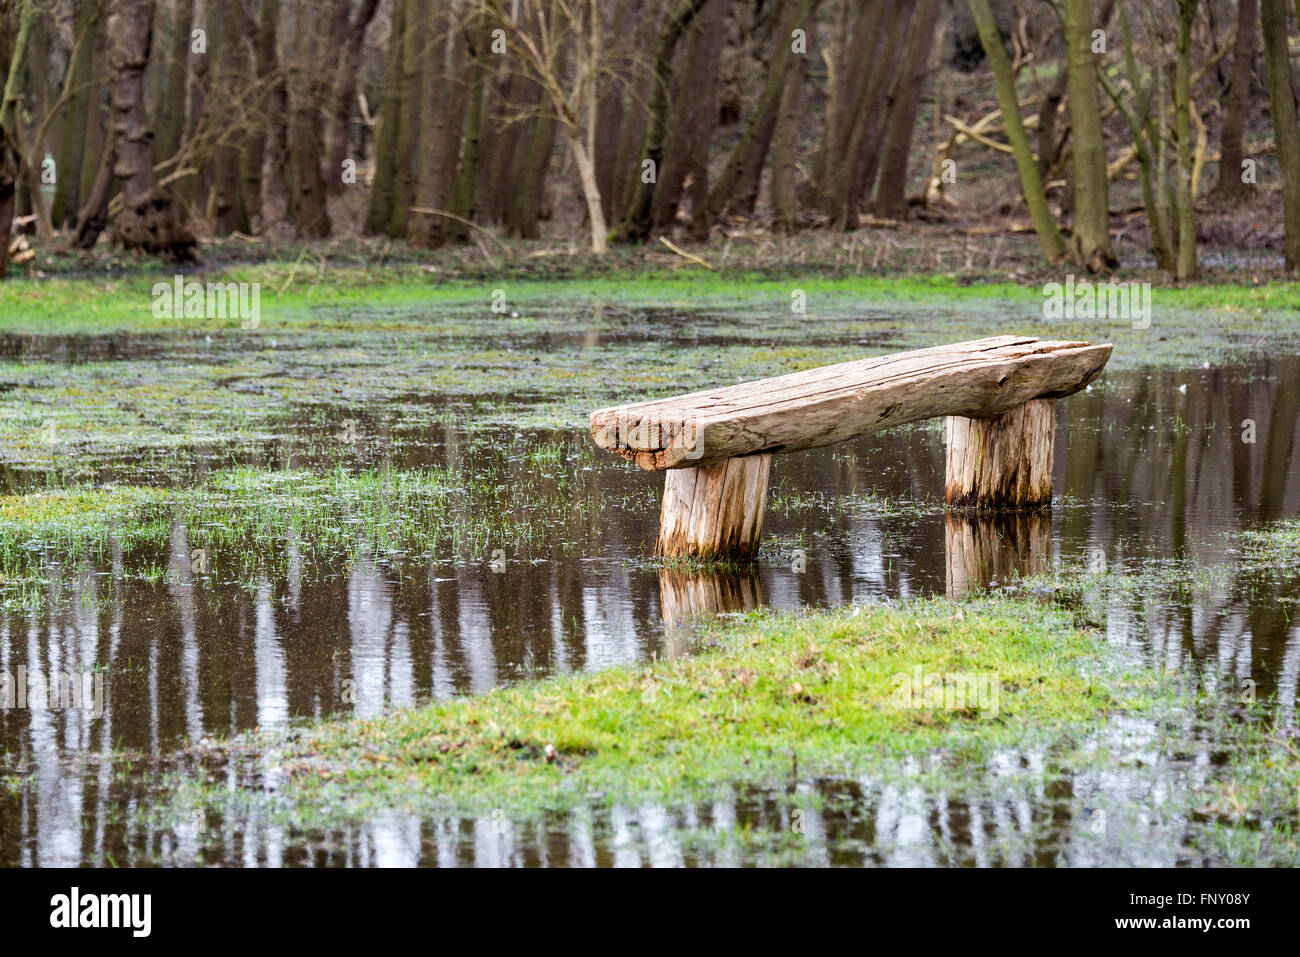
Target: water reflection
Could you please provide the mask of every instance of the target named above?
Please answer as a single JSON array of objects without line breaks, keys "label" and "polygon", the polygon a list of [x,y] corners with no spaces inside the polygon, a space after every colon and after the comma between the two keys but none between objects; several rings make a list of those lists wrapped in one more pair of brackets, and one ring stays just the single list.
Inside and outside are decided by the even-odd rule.
[{"label": "water reflection", "polygon": [[[164,848],[163,863],[259,866],[659,867],[797,864],[804,866],[1197,866],[1294,858],[1296,848],[1286,819],[1259,821],[1259,832],[1237,848],[1200,847],[1194,825],[1198,795],[1224,757],[1213,729],[1198,728],[1191,751],[1172,761],[1160,759],[1169,736],[1149,720],[1122,719],[1081,744],[1085,752],[1110,741],[1141,761],[1103,762],[1081,768],[1055,747],[1007,749],[984,766],[977,791],[962,781],[921,783],[922,776],[945,773],[946,756],[915,758],[853,777],[799,779],[777,788],[734,787],[700,802],[592,805],[518,822],[498,811],[470,818],[386,810],[357,825],[325,830],[291,831],[264,813],[232,802],[233,821],[204,822],[202,848],[187,836]],[[140,835],[147,844],[161,835]]]},{"label": "water reflection", "polygon": [[946,594],[953,598],[995,582],[1004,582],[1045,572],[1051,567],[1052,551],[1050,512],[1042,511],[985,515],[950,513],[945,515]]},{"label": "water reflection", "polygon": [[[369,715],[533,677],[625,664],[682,651],[684,638],[674,626],[696,613],[836,604],[875,597],[949,593],[1038,571],[1054,555],[1076,558],[1098,550],[1112,568],[1166,560],[1196,565],[1223,562],[1226,533],[1300,514],[1300,472],[1294,465],[1300,386],[1300,357],[1216,369],[1111,372],[1102,384],[1059,403],[1054,512],[974,521],[942,512],[943,448],[939,429],[910,428],[822,450],[781,456],[774,464],[767,561],[759,569],[709,579],[646,565],[658,515],[643,493],[657,479],[603,458],[563,475],[576,491],[604,505],[555,529],[531,554],[511,555],[503,573],[442,557],[417,566],[366,558],[321,577],[288,541],[286,562],[246,582],[220,582],[197,574],[186,528],[174,526],[157,581],[129,576],[120,554],[59,571],[42,608],[0,611],[0,670],[107,671],[105,714],[36,709],[0,710],[3,774],[35,785],[0,790],[0,864],[53,865],[149,858],[191,862],[215,844],[229,863],[352,863],[629,864],[746,861],[795,852],[709,840],[681,843],[681,834],[761,820],[769,831],[787,828],[762,796],[744,795],[702,808],[634,808],[548,825],[544,834],[498,833],[498,821],[434,821],[389,814],[353,832],[310,837],[283,834],[258,817],[157,832],[128,821],[122,809],[149,804],[140,781],[118,773],[117,752],[157,761],[205,735],[285,726],[298,717],[345,713]],[[1088,862],[1110,852],[1081,836],[1074,793],[1137,786],[1061,769],[1062,792],[947,805],[896,784],[820,782],[821,792],[850,795],[810,823],[796,854],[811,862]],[[1180,597],[1125,594],[1088,609],[1112,643],[1174,668],[1187,656],[1234,685],[1251,680],[1262,697],[1276,691],[1292,719],[1300,677],[1300,576],[1290,572],[1230,572]],[[441,424],[420,459],[470,455],[464,438]],[[508,490],[517,462],[475,462]],[[1171,829],[1167,858],[1185,860]],[[227,769],[233,789],[247,784]]]},{"label": "water reflection", "polygon": [[672,628],[689,623],[693,619],[702,616],[752,611],[765,603],[762,579],[756,566],[721,572],[665,569],[658,572],[661,613],[665,627]]}]

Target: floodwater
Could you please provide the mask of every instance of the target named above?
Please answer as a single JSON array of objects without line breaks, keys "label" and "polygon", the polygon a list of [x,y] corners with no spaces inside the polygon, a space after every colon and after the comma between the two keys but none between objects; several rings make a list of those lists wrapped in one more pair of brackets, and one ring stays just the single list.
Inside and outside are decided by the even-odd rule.
[{"label": "floodwater", "polygon": [[[36,785],[0,789],[0,865],[187,863],[342,865],[536,865],[808,863],[977,864],[1216,863],[1212,854],[1190,849],[1184,820],[1142,818],[1145,796],[1186,781],[1186,771],[1155,759],[1143,773],[1069,766],[1049,751],[1008,754],[979,797],[908,785],[897,773],[851,780],[794,779],[783,787],[817,794],[796,849],[735,834],[788,834],[792,823],[771,792],[751,788],[706,805],[593,808],[524,825],[492,818],[436,820],[392,811],[341,832],[288,833],[254,811],[184,827],[151,826],[134,812],[151,800],[148,786],[114,754],[163,767],[190,742],[332,714],[372,715],[525,680],[689,652],[691,614],[853,603],[873,599],[1009,586],[1057,561],[1103,561],[1112,569],[1225,565],[1230,570],[1199,590],[1114,598],[1095,610],[1108,642],[1155,665],[1177,668],[1187,657],[1229,696],[1247,681],[1293,717],[1300,684],[1300,570],[1235,570],[1230,536],[1300,514],[1300,468],[1296,468],[1300,355],[1281,355],[1206,368],[1128,367],[1112,370],[1087,391],[1059,402],[1055,457],[1056,506],[1048,517],[969,520],[946,516],[941,506],[944,454],[939,422],[774,459],[763,562],[753,571],[718,577],[661,571],[645,560],[656,530],[658,477],[590,449],[589,436],[564,432],[470,435],[443,421],[405,430],[391,466],[438,466],[468,455],[487,486],[537,449],[561,447],[551,466],[572,492],[600,503],[596,510],[549,523],[542,541],[496,564],[449,555],[422,562],[363,560],[323,581],[292,560],[251,584],[186,576],[187,530],[178,526],[158,564],[175,572],[151,582],[127,575],[113,558],[60,578],[40,607],[0,611],[0,673],[103,672],[103,710],[0,710],[0,777]],[[309,448],[348,413],[294,417],[251,463],[278,466],[286,448]],[[60,336],[45,357],[87,363],[116,361],[121,343]],[[1025,784],[1016,767],[1052,767],[1053,787]],[[36,475],[6,468],[7,491],[22,491]],[[1153,728],[1121,728],[1138,750],[1150,746]],[[1099,838],[1090,808],[1110,807],[1113,825]],[[1212,768],[1218,759],[1208,740],[1189,763]],[[261,787],[261,775],[231,767],[232,783]],[[30,358],[41,346],[29,338],[2,351]],[[105,462],[101,478],[128,473],[127,463]]]}]

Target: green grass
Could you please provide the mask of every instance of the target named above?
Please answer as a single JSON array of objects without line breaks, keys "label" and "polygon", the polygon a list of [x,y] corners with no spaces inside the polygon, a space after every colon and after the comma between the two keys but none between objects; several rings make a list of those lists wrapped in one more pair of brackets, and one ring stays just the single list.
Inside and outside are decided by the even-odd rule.
[{"label": "green grass", "polygon": [[[377,719],[330,721],[311,727],[275,756],[290,776],[276,799],[301,816],[326,807],[347,815],[390,806],[436,806],[464,810],[502,808],[513,814],[600,801],[701,797],[720,787],[778,779],[796,765],[800,774],[845,774],[900,756],[950,748],[976,762],[996,748],[1032,736],[1052,736],[1096,723],[1155,683],[1154,675],[1113,673],[1102,664],[1095,637],[1073,627],[1066,615],[1027,603],[993,600],[956,603],[936,598],[896,607],[873,605],[809,615],[754,613],[739,622],[705,624],[699,655],[532,683]],[[911,676],[917,667],[929,673],[983,674],[997,680],[998,693],[986,706],[902,708],[898,702],[899,674]],[[231,743],[234,749],[265,746],[247,737]]]},{"label": "green grass", "polygon": [[[183,770],[159,775],[160,800],[145,815],[164,826],[202,813],[207,820],[253,819],[323,834],[382,811],[441,817],[500,816],[523,826],[568,812],[649,804],[679,809],[756,790],[783,808],[819,810],[836,792],[796,785],[814,781],[856,781],[867,787],[929,795],[923,800],[1021,803],[1054,792],[1066,797],[1067,815],[1087,830],[1089,793],[1073,789],[1099,775],[1133,774],[1145,796],[1136,803],[1109,807],[1111,840],[1138,849],[1153,840],[1151,814],[1174,829],[1183,854],[1236,864],[1297,863],[1295,788],[1300,776],[1300,752],[1267,718],[1268,706],[1250,704],[1244,721],[1216,709],[1207,723],[1188,719],[1214,697],[1177,674],[1123,665],[1096,632],[1078,628],[1067,611],[1037,601],[987,597],[938,599],[807,613],[761,613],[705,623],[696,655],[530,683],[374,719],[339,719],[308,724],[288,734],[251,734],[189,751]],[[985,673],[998,680],[997,708],[899,707],[898,674]],[[759,834],[685,830],[678,838],[702,849],[740,839],[746,859],[775,861],[802,854],[800,840],[777,827]],[[277,780],[274,792],[228,787],[228,772],[204,770],[218,757]],[[1142,771],[1153,749],[1169,755],[1194,753],[1208,742],[1231,760],[1209,769],[1189,761]],[[1035,852],[1007,847],[1007,860]]]},{"label": "green grass", "polygon": [[1240,537],[1243,561],[1258,568],[1266,568],[1278,571],[1300,569],[1300,520],[1291,519],[1279,522],[1267,528],[1243,532]]},{"label": "green grass", "polygon": [[[191,278],[213,282],[260,282],[262,328],[400,328],[421,323],[402,314],[411,308],[464,310],[484,321],[503,322],[510,312],[532,309],[555,299],[628,308],[686,309],[703,307],[758,306],[789,312],[794,289],[805,291],[809,317],[842,307],[845,299],[897,308],[920,303],[1004,302],[1037,307],[1043,302],[1042,285],[966,279],[947,273],[906,276],[823,276],[813,273],[777,278],[765,273],[688,271],[654,268],[556,281],[517,276],[445,277],[413,265],[382,268],[335,266],[316,272],[278,263],[223,268]],[[238,330],[240,319],[155,318],[151,308],[153,284],[170,280],[169,272],[146,277],[131,275],[110,280],[54,278],[36,281],[12,280],[0,285],[0,333],[206,332]],[[1186,311],[1246,317],[1276,312],[1293,319],[1300,316],[1292,282],[1161,287],[1154,293],[1157,316]],[[493,313],[491,306],[497,288],[505,293],[507,314]]]}]

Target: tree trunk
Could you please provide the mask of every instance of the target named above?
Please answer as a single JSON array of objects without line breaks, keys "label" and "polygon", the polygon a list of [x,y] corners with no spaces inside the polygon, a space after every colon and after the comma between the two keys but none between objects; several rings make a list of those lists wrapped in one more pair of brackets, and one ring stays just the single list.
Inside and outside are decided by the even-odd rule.
[{"label": "tree trunk", "polygon": [[885,218],[902,218],[906,213],[906,195],[907,169],[919,101],[924,85],[939,12],[939,0],[921,0],[909,33],[903,66],[890,112],[883,148],[878,189],[875,204],[876,215]]},{"label": "tree trunk", "polygon": [[[108,128],[107,85],[104,79],[108,72],[109,49],[111,41],[107,29],[108,11],[106,3],[102,10],[98,29],[94,38],[92,63],[90,75],[94,81],[88,91],[88,101],[86,113],[85,138],[80,167],[76,174],[80,177],[78,192],[79,199],[83,210],[93,191],[105,154],[111,152],[111,136]],[[113,183],[110,168],[109,185],[110,191]],[[78,225],[82,219],[80,211],[76,215]]]},{"label": "tree trunk", "polygon": [[[709,194],[711,149],[714,136],[719,123],[721,79],[715,65],[706,72],[704,83],[698,90],[698,121],[693,132],[688,159],[686,194],[690,204],[691,214],[691,236],[701,240],[707,240],[709,227],[707,221],[695,221],[694,211],[705,207]],[[706,7],[702,14],[707,20],[709,33],[708,45],[714,51],[714,63],[722,60],[726,37],[728,14],[733,7],[731,0],[725,0],[725,9],[721,3]],[[697,231],[702,226],[703,236]]]},{"label": "tree trunk", "polygon": [[1059,72],[1052,85],[1044,95],[1038,112],[1039,124],[1037,133],[1038,151],[1038,168],[1041,179],[1046,180],[1058,158],[1062,140],[1058,141],[1056,123],[1060,105],[1066,94],[1068,82],[1068,65],[1063,58],[1059,66]]},{"label": "tree trunk", "polygon": [[19,119],[18,103],[24,95],[30,44],[37,13],[34,0],[23,0],[19,8],[19,22],[7,76],[0,98],[0,281],[7,275],[8,254],[21,162],[15,133]]},{"label": "tree trunk", "polygon": [[107,224],[108,207],[114,182],[113,171],[116,160],[115,149],[111,139],[101,154],[96,174],[88,191],[87,197],[78,216],[72,244],[78,249],[92,249]]},{"label": "tree trunk", "polygon": [[188,74],[188,62],[193,22],[194,0],[177,0],[173,10],[173,28],[169,50],[163,98],[159,106],[159,134],[155,142],[155,162],[162,162],[174,156],[180,148],[186,124],[186,98]]},{"label": "tree trunk", "polygon": [[276,39],[278,12],[278,0],[262,0],[260,23],[255,28],[250,17],[243,17],[248,34],[255,37],[254,54],[254,70],[256,82],[264,88],[262,101],[269,107],[261,111],[266,118],[255,121],[246,139],[241,172],[243,201],[250,220],[261,220],[263,212],[263,166],[267,153],[268,126],[280,122],[275,118],[280,109],[274,85],[277,71],[276,54]]},{"label": "tree trunk", "polygon": [[406,30],[401,48],[402,60],[399,125],[396,146],[396,165],[393,204],[387,235],[395,239],[407,237],[410,211],[415,199],[421,113],[420,109],[421,67],[429,11],[428,0],[405,0],[407,7],[405,21]]},{"label": "tree trunk", "polygon": [[748,217],[753,215],[761,185],[762,174],[779,119],[789,73],[802,70],[806,55],[793,53],[793,31],[796,27],[804,28],[814,20],[818,4],[814,3],[806,15],[800,17],[796,0],[784,0],[780,6],[774,26],[776,49],[786,48],[786,65],[781,74],[781,85],[775,96],[770,113],[759,129],[757,138],[743,158],[740,174],[725,207],[732,214]]},{"label": "tree trunk", "polygon": [[236,231],[246,233],[250,231],[248,216],[243,202],[240,176],[242,153],[240,146],[244,138],[242,125],[233,108],[235,91],[247,82],[247,69],[243,42],[239,39],[244,27],[238,5],[213,2],[207,6],[209,54],[214,60],[210,99],[214,121],[226,128],[211,155],[211,175],[212,188],[209,199],[209,217],[214,235],[227,236]]},{"label": "tree trunk", "polygon": [[20,144],[23,155],[20,174],[21,178],[17,212],[18,217],[32,217],[32,222],[22,227],[25,233],[38,234],[43,241],[50,242],[54,237],[54,228],[44,199],[41,178],[42,163],[47,154],[45,137],[49,130],[41,130],[41,120],[48,115],[52,98],[49,68],[49,34],[51,27],[46,18],[38,16],[33,25],[30,42],[28,88],[23,108],[20,112],[19,123],[21,127],[21,115],[24,111],[33,118],[32,128],[24,133]]},{"label": "tree trunk", "polygon": [[288,173],[289,162],[288,135],[289,102],[286,78],[281,59],[277,59],[277,38],[280,20],[279,0],[263,0],[258,53],[259,75],[265,65],[272,84],[269,94],[267,138],[265,146],[267,179],[264,192],[269,196],[280,196],[284,198],[286,215],[292,220],[294,203],[292,199]]},{"label": "tree trunk", "polygon": [[[708,0],[678,0],[665,18],[660,31],[651,83],[651,94],[642,143],[641,158],[650,160],[656,172],[663,162],[670,89],[672,85],[674,55],[679,41]],[[651,232],[653,204],[657,177],[641,177],[637,179],[626,213],[617,233],[618,238],[628,241],[644,241]]]},{"label": "tree trunk", "polygon": [[[188,107],[185,112],[185,124],[181,144],[192,143],[203,129],[205,120],[210,116],[209,103],[211,77],[210,58],[212,51],[210,45],[206,53],[194,53],[191,47],[188,61],[191,78],[188,91]],[[211,164],[204,163],[199,173],[185,178],[179,185],[179,194],[191,209],[205,207],[210,183]],[[200,157],[190,155],[187,159],[190,165],[198,164]]]},{"label": "tree trunk", "polygon": [[593,162],[578,130],[566,129],[566,136],[576,165],[589,219],[592,252],[596,255],[603,255],[607,250],[607,240],[608,230],[604,217]]},{"label": "tree trunk", "polygon": [[1117,263],[1110,251],[1107,162],[1097,88],[1097,70],[1095,56],[1091,50],[1092,32],[1096,25],[1092,0],[1065,0],[1065,35],[1067,52],[1069,101],[1073,142],[1073,223],[1072,252],[1079,262],[1095,273],[1112,268]]},{"label": "tree trunk", "polygon": [[618,168],[620,137],[624,116],[624,96],[635,75],[636,64],[630,60],[638,52],[637,31],[644,28],[644,0],[624,0],[613,5],[613,23],[610,35],[611,64],[600,80],[596,143],[593,159],[597,172],[597,181],[607,222],[614,221],[620,209],[618,184],[626,178],[627,171]]},{"label": "tree trunk", "polygon": [[513,183],[512,173],[530,131],[529,125],[517,119],[534,105],[526,101],[526,95],[534,85],[513,60],[508,60],[501,75],[490,86],[492,92],[487,110],[484,144],[480,152],[482,173],[478,179],[475,205],[479,222],[501,224],[510,199],[510,192],[502,188],[502,184]]},{"label": "tree trunk", "polygon": [[652,233],[670,229],[676,220],[687,176],[707,175],[707,169],[698,169],[698,161],[702,152],[706,158],[716,121],[716,81],[723,37],[721,28],[732,0],[711,0],[693,22],[687,38],[683,65],[669,118],[662,166],[657,171],[657,182],[652,211]]},{"label": "tree trunk", "polygon": [[[797,160],[800,124],[803,116],[808,54],[796,54],[796,61],[787,74],[779,108],[777,123],[773,136],[772,153],[771,192],[774,217],[773,227],[780,232],[792,233],[798,230],[800,222],[797,182]],[[815,49],[815,19],[810,19],[805,27],[808,51]]]},{"label": "tree trunk", "polygon": [[116,165],[114,172],[122,187],[122,207],[114,223],[115,238],[125,248],[166,255],[179,259],[192,259],[196,240],[179,221],[177,209],[169,192],[155,184],[151,146],[152,132],[145,114],[144,91],[144,74],[151,48],[154,7],[152,0],[118,0],[116,31],[113,42],[112,64],[113,74],[112,104]]},{"label": "tree trunk", "polygon": [[366,32],[379,6],[378,0],[362,0],[354,17],[347,18],[348,3],[344,0],[339,10],[344,26],[339,60],[332,89],[332,113],[326,160],[325,181],[330,192],[336,194],[342,191],[341,167],[348,154],[350,123],[356,97],[357,82]]},{"label": "tree trunk", "polygon": [[333,229],[328,215],[326,187],[323,180],[320,160],[321,148],[317,110],[319,85],[314,81],[317,49],[316,36],[308,27],[304,0],[299,0],[296,12],[295,55],[289,78],[289,101],[290,105],[289,152],[292,170],[292,198],[296,235],[300,238],[326,238]]},{"label": "tree trunk", "polygon": [[875,174],[888,109],[882,105],[895,85],[903,50],[906,29],[915,12],[916,0],[907,0],[881,11],[879,22],[863,22],[869,12],[860,16],[849,56],[851,62],[870,62],[871,69],[853,73],[853,82],[844,83],[844,112],[836,121],[840,141],[831,157],[844,157],[827,167],[823,187],[825,191],[824,207],[836,229],[856,229],[862,198]]},{"label": "tree trunk", "polygon": [[51,218],[56,227],[62,229],[75,220],[81,199],[81,175],[90,101],[89,85],[102,10],[96,0],[82,0],[77,9],[74,47],[68,69],[66,84],[68,95],[64,116],[57,169],[57,180]]},{"label": "tree trunk", "polygon": [[[539,220],[548,167],[554,145],[558,124],[552,112],[547,111],[532,120],[526,151],[512,200],[506,212],[505,224],[511,235],[526,239],[535,239],[540,237]],[[606,208],[602,192],[602,209]]]},{"label": "tree trunk", "polygon": [[1012,147],[1024,194],[1044,255],[1049,263],[1057,262],[1064,252],[1064,243],[1051,213],[1023,123],[1014,76],[992,13],[987,0],[968,0],[984,50],[996,79],[999,100],[1003,115],[1008,139]]},{"label": "tree trunk", "polygon": [[[827,101],[824,114],[823,138],[813,159],[813,176],[822,204],[826,203],[830,170],[831,156],[840,156],[841,128],[848,112],[846,104],[849,99],[850,81],[853,75],[846,67],[850,39],[856,35],[849,14],[855,5],[845,0],[840,1],[829,45],[822,53],[827,69]],[[869,0],[860,6],[860,16],[869,15],[877,19],[879,3]]]},{"label": "tree trunk", "polygon": [[630,37],[635,45],[633,52],[626,55],[628,76],[625,108],[621,106],[621,122],[612,151],[614,159],[610,172],[611,192],[608,198],[602,190],[602,200],[608,212],[606,218],[609,223],[620,222],[633,201],[645,157],[642,150],[647,128],[645,104],[651,99],[654,82],[652,64],[639,54],[641,50],[653,48],[659,34],[659,24],[654,15],[659,5],[646,9],[645,0],[638,0],[640,17]]},{"label": "tree trunk", "polygon": [[[1163,146],[1156,143],[1158,135],[1151,113],[1150,89],[1141,81],[1126,10],[1121,6],[1120,17],[1125,67],[1135,94],[1136,108],[1107,82],[1107,91],[1129,125],[1133,140],[1133,149],[1139,165],[1144,202],[1152,241],[1151,245],[1158,267],[1172,272],[1176,266],[1162,195],[1158,190],[1163,188],[1156,180],[1155,164]],[[1157,108],[1164,110],[1162,101]]]},{"label": "tree trunk", "polygon": [[[450,24],[448,0],[432,0],[433,8],[428,18],[429,32],[429,50],[422,76],[422,105],[429,122],[420,143],[416,192],[416,206],[425,209],[445,210],[450,182],[446,161],[449,127],[447,106],[447,83],[446,70],[448,31]],[[445,243],[446,221],[444,216],[431,213],[412,213],[409,223],[408,242],[419,248],[437,248]]]},{"label": "tree trunk", "polygon": [[470,229],[463,221],[473,221],[476,210],[475,205],[480,143],[483,129],[485,105],[489,76],[489,34],[485,23],[476,18],[465,30],[471,60],[467,110],[460,165],[455,176],[449,201],[450,209],[459,219],[452,219],[447,225],[448,236],[455,241],[466,241]]},{"label": "tree trunk", "polygon": [[1257,0],[1239,0],[1229,95],[1221,130],[1219,178],[1214,191],[1224,199],[1232,199],[1254,192],[1253,186],[1243,181],[1243,133],[1246,113],[1249,102],[1250,83],[1259,22]]},{"label": "tree trunk", "polygon": [[[747,165],[756,161],[761,164],[766,153],[776,121],[776,116],[785,84],[785,73],[793,58],[788,33],[782,38],[778,38],[761,98],[740,139],[735,146],[718,178],[710,189],[707,200],[702,209],[692,209],[693,229],[697,235],[705,235],[731,199]],[[786,0],[791,5],[798,3],[791,18],[781,22],[805,23],[816,7],[819,0]]]},{"label": "tree trunk", "polygon": [[1192,178],[1193,152],[1192,140],[1190,44],[1192,26],[1199,0],[1179,0],[1179,21],[1176,51],[1175,105],[1177,144],[1177,175],[1176,194],[1178,230],[1177,276],[1181,279],[1192,278],[1197,272],[1196,228],[1196,200]]},{"label": "tree trunk", "polygon": [[375,142],[374,168],[368,213],[365,223],[365,232],[371,235],[381,235],[388,232],[392,217],[399,163],[398,146],[401,109],[401,88],[403,76],[403,52],[408,0],[394,0],[389,37],[386,49],[385,72]]},{"label": "tree trunk", "polygon": [[1282,177],[1285,232],[1285,264],[1288,271],[1300,270],[1300,122],[1297,118],[1295,97],[1288,51],[1287,28],[1287,12],[1284,0],[1260,0],[1269,93],[1269,99]]}]

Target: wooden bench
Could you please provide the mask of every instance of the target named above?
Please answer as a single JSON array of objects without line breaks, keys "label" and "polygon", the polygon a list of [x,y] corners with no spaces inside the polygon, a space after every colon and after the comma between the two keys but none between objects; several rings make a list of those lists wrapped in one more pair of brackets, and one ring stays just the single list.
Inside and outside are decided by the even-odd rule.
[{"label": "wooden bench", "polygon": [[982,509],[1039,508],[1050,505],[1056,398],[1078,392],[1099,375],[1111,354],[1112,346],[1014,336],[996,337],[848,362],[708,391],[602,409],[592,413],[590,423],[595,443],[651,471],[667,471],[656,553],[666,557],[688,556],[706,559],[748,559],[758,552],[772,454],[823,446],[924,419],[946,415],[946,502],[951,506]]}]

